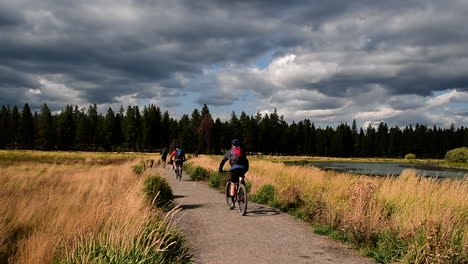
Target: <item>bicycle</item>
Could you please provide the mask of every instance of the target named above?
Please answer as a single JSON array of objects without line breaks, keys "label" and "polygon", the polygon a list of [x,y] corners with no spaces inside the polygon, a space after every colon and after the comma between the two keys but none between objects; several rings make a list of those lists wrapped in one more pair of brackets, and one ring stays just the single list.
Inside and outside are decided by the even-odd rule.
[{"label": "bicycle", "polygon": [[182,175],[182,161],[176,161],[175,163],[175,167],[176,179],[179,179],[177,180],[181,181]]},{"label": "bicycle", "polygon": [[[238,209],[241,214],[241,215],[245,215],[247,211],[247,189],[245,185],[245,181],[242,179],[238,185],[237,183],[237,188],[234,189],[234,207],[237,202],[238,205]],[[230,185],[231,184],[232,184],[230,178],[226,184],[225,191],[225,195],[227,207],[231,210],[233,209],[231,206]]]}]

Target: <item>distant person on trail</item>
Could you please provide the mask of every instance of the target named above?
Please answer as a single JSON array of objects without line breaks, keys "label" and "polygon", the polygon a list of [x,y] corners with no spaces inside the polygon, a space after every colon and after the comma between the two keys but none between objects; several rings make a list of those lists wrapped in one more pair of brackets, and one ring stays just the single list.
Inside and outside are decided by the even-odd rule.
[{"label": "distant person on trail", "polygon": [[173,167],[174,170],[175,168],[175,166],[180,165],[180,167],[182,170],[183,162],[187,160],[186,159],[185,153],[181,147],[179,146],[177,146],[175,150],[171,153],[170,159],[170,163]]},{"label": "distant person on trail", "polygon": [[244,151],[240,146],[240,141],[237,139],[233,139],[231,142],[231,149],[227,150],[219,166],[219,172],[222,172],[225,162],[229,160],[231,166],[230,170],[231,176],[230,180],[233,184],[230,185],[231,209],[234,208],[234,201],[235,189],[239,181],[243,181],[245,177],[245,173],[249,170],[249,162],[246,155]]},{"label": "distant person on trail", "polygon": [[165,163],[166,163],[166,159],[167,159],[168,152],[167,148],[164,148],[161,153],[162,156],[161,157],[162,162]]}]

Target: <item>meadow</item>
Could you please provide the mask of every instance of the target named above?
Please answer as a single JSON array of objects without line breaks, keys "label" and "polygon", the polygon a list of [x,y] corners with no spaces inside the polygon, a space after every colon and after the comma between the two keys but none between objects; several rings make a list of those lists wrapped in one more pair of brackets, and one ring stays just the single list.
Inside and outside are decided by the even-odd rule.
[{"label": "meadow", "polygon": [[[400,262],[407,263],[468,263],[468,179],[458,180],[447,179],[441,180],[417,177],[414,171],[406,170],[398,177],[371,177],[332,172],[304,166],[291,166],[278,162],[278,158],[258,157],[250,157],[250,169],[246,177],[252,199],[279,208],[311,223],[317,233],[327,235],[345,242],[359,249],[362,254],[372,257],[380,263]],[[203,155],[190,160],[192,168],[203,167],[208,170],[211,178],[215,176],[222,156],[207,156]]]},{"label": "meadow", "polygon": [[159,263],[190,262],[190,249],[185,246],[184,237],[171,227],[171,220],[177,209],[167,212],[155,207],[145,196],[143,189],[145,179],[151,176],[144,173],[139,176],[133,172],[132,166],[141,160],[158,157],[150,154],[132,154],[71,152],[9,151],[0,151],[0,263],[138,263]]}]

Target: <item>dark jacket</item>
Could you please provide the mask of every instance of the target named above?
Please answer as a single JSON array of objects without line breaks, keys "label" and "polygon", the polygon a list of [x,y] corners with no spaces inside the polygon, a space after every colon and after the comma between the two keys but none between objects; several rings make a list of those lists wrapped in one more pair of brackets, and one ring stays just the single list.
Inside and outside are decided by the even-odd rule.
[{"label": "dark jacket", "polygon": [[[246,171],[248,171],[249,167],[249,162],[245,153],[241,149],[242,153],[242,158],[236,163],[231,165],[230,171],[237,169],[243,169]],[[231,149],[227,150],[221,162],[219,167],[219,171],[222,171],[224,165],[226,161],[230,160],[232,153],[232,147]]]}]

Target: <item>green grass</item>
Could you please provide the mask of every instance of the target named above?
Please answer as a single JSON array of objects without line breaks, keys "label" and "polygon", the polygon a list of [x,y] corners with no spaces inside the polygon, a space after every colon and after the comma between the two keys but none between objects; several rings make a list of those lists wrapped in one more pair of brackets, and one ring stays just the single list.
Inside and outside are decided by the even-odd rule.
[{"label": "green grass", "polygon": [[180,233],[175,230],[170,228],[167,220],[153,220],[146,224],[141,232],[136,233],[125,241],[114,241],[110,234],[105,234],[98,236],[80,240],[72,248],[67,250],[65,256],[58,256],[54,262],[58,264],[73,264],[77,263],[110,264],[145,263],[191,263],[193,256],[190,249],[186,244],[185,239]]},{"label": "green grass", "polygon": [[314,226],[313,224],[314,232],[315,233],[321,235],[327,236],[333,239],[345,242],[347,242],[349,241],[348,237],[345,233],[337,231],[337,230],[329,226],[316,224]]}]

